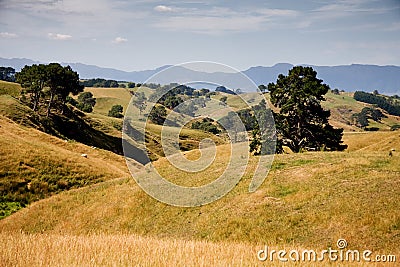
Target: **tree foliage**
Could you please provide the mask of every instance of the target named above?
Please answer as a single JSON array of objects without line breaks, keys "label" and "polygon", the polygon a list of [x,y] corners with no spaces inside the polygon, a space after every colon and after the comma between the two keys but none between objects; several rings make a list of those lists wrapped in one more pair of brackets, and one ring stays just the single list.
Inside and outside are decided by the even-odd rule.
[{"label": "tree foliage", "polygon": [[144,93],[145,92],[136,92],[138,93],[134,93],[134,97],[132,101],[134,106],[138,108],[140,114],[145,110],[147,105],[146,102],[147,99]]},{"label": "tree foliage", "polygon": [[0,80],[8,81],[10,82],[14,82],[15,80],[15,69],[11,67],[0,67]]},{"label": "tree foliage", "polygon": [[154,106],[150,113],[148,117],[153,123],[161,125],[164,123],[167,113],[165,107],[161,105]]},{"label": "tree foliage", "polygon": [[117,105],[113,105],[111,109],[109,110],[108,115],[108,116],[118,118],[122,118],[123,116],[122,111],[123,113],[123,109],[122,105],[118,105],[120,104]]},{"label": "tree foliage", "polygon": [[310,148],[332,150],[344,150],[347,146],[342,144],[343,129],[335,129],[329,124],[328,119],[330,115],[330,111],[324,110],[321,106],[320,102],[325,100],[324,95],[329,91],[329,86],[322,83],[322,80],[318,79],[316,71],[309,67],[296,66],[292,68],[287,76],[280,74],[276,82],[268,84],[268,89],[271,95],[271,103],[280,110],[275,119],[278,136],[278,146],[285,145],[295,152],[299,152],[304,149]]},{"label": "tree foliage", "polygon": [[96,102],[96,98],[94,98],[92,93],[90,92],[83,92],[78,95],[77,105],[75,106],[82,111],[84,112],[88,112],[89,113],[93,111],[93,107],[95,106]]},{"label": "tree foliage", "polygon": [[203,118],[202,121],[196,121],[192,123],[191,128],[194,129],[199,129],[204,131],[214,133],[212,134],[217,134],[221,132],[218,128],[213,122],[214,122],[212,119],[208,118]]},{"label": "tree foliage", "polygon": [[361,91],[356,91],[354,94],[353,98],[358,101],[364,102],[365,103],[374,104],[381,108],[387,112],[391,115],[400,116],[400,105],[395,101],[396,97],[385,97],[380,95],[374,94],[369,93]]},{"label": "tree foliage", "polygon": [[264,93],[269,89],[263,84],[262,84],[258,86],[259,90],[263,93]]},{"label": "tree foliage", "polygon": [[40,106],[46,106],[46,116],[49,116],[52,108],[55,108],[63,113],[67,99],[70,94],[76,95],[80,92],[82,92],[84,87],[79,82],[79,77],[78,73],[72,70],[70,66],[64,67],[57,63],[51,63],[47,65],[42,64],[29,66],[25,66],[20,72],[16,74],[16,80],[24,89],[22,93],[23,95],[27,94],[30,100],[30,103],[34,111],[38,111]]},{"label": "tree foliage", "polygon": [[364,107],[361,111],[360,113],[356,113],[352,115],[355,125],[361,128],[366,128],[369,124],[368,119],[372,119],[373,121],[380,122],[382,118],[383,118],[387,117],[378,109],[368,107]]},{"label": "tree foliage", "polygon": [[90,79],[82,81],[81,84],[86,87],[98,87],[111,88],[115,88],[119,87],[119,83],[117,81],[113,80],[108,80],[100,78],[96,78],[94,79]]},{"label": "tree foliage", "polygon": [[216,87],[215,91],[218,92],[222,92],[224,93],[231,94],[235,95],[236,93],[232,90],[228,89],[224,86],[220,86]]}]

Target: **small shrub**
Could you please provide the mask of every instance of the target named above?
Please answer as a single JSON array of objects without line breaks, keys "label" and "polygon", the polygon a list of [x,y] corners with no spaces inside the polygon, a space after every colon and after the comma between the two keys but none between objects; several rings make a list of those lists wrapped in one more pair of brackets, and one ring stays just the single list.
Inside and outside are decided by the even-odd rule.
[{"label": "small shrub", "polygon": [[390,130],[393,131],[400,130],[400,124],[396,124],[396,125],[391,126]]},{"label": "small shrub", "polygon": [[112,106],[113,107],[109,110],[108,115],[109,117],[122,118],[123,116],[122,111],[123,113],[123,109],[122,105],[118,105],[120,104],[116,105]]}]

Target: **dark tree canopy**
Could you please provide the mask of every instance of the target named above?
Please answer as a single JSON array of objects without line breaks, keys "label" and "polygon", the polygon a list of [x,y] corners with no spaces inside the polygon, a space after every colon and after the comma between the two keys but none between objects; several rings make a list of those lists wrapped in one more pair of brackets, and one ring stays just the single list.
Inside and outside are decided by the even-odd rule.
[{"label": "dark tree canopy", "polygon": [[27,93],[30,98],[31,104],[34,111],[38,110],[40,102],[44,96],[43,89],[46,85],[47,79],[47,74],[46,65],[41,64],[37,65],[27,66],[23,67],[20,72],[16,74],[16,79],[17,83],[21,84],[21,87],[24,88],[23,94]]},{"label": "dark tree canopy", "polygon": [[83,92],[78,95],[78,101],[77,108],[85,112],[87,112],[89,113],[93,111],[93,107],[95,106],[96,102],[96,98],[94,98],[92,93],[90,92]]},{"label": "dark tree canopy", "polygon": [[29,66],[25,66],[20,72],[16,74],[16,80],[24,89],[23,94],[27,93],[30,98],[32,107],[35,112],[39,109],[40,104],[46,105],[46,115],[49,116],[52,107],[54,107],[63,112],[68,95],[71,94],[75,95],[83,91],[83,87],[79,82],[79,77],[78,73],[72,70],[70,66],[64,67],[57,63],[51,63],[47,65],[42,64]]},{"label": "dark tree canopy", "polygon": [[[310,67],[297,66],[292,68],[287,76],[280,74],[276,83],[269,83],[268,88],[271,95],[271,103],[276,107],[280,109],[279,114],[276,114],[276,125],[278,136],[278,145],[287,145],[292,151],[297,152],[308,148],[330,150],[344,150],[347,146],[342,144],[343,129],[335,129],[329,124],[328,119],[331,111],[322,109],[320,102],[325,100],[324,95],[329,91],[329,86],[323,83],[323,81],[317,78],[317,73]],[[278,152],[281,149],[277,148]]]},{"label": "dark tree canopy", "polygon": [[0,80],[8,81],[13,82],[15,81],[15,69],[11,67],[0,67]]},{"label": "dark tree canopy", "polygon": [[96,79],[91,79],[82,81],[81,84],[86,87],[98,87],[111,88],[115,88],[119,87],[119,83],[117,81],[113,80],[108,80],[100,78],[94,78]]},{"label": "dark tree canopy", "polygon": [[217,87],[216,87],[215,91],[217,92],[221,92],[229,94],[236,94],[235,92],[229,89],[228,89],[224,86],[219,86]]},{"label": "dark tree canopy", "polygon": [[108,114],[108,116],[118,118],[122,118],[123,116],[122,111],[123,113],[123,106],[118,104],[113,106],[112,107],[109,111]]},{"label": "dark tree canopy", "polygon": [[148,117],[153,123],[161,125],[164,123],[167,113],[165,107],[161,105],[154,106],[150,113]]}]

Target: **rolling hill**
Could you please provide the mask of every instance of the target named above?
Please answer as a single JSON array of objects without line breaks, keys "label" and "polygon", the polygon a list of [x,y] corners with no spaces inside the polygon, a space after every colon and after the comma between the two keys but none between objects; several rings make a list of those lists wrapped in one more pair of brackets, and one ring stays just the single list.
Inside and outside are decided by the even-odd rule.
[{"label": "rolling hill", "polygon": [[[382,130],[377,132],[364,132],[346,123],[351,113],[360,111],[366,104],[355,101],[348,92],[340,95],[328,94],[324,105],[332,110],[332,122],[347,127],[343,140],[350,147],[344,152],[313,152],[277,155],[265,182],[255,193],[248,193],[248,187],[257,158],[251,157],[244,176],[237,186],[223,198],[210,204],[193,208],[173,207],[157,201],[144,193],[131,177],[123,157],[106,150],[93,148],[73,140],[68,141],[36,129],[40,126],[28,109],[10,95],[1,95],[0,122],[0,164],[2,185],[17,186],[28,195],[34,193],[44,199],[35,202],[0,221],[0,235],[3,241],[0,251],[0,260],[5,266],[28,265],[103,265],[186,266],[235,265],[255,266],[262,263],[257,260],[257,251],[267,245],[277,249],[334,249],[339,238],[347,239],[349,249],[371,250],[375,253],[400,255],[400,211],[398,207],[400,195],[400,131],[385,131],[388,124],[399,122],[397,117],[388,117],[382,124]],[[231,151],[229,145],[220,142],[215,162],[203,174],[183,174],[170,166],[163,157],[153,163],[169,180],[179,184],[197,186],[213,180],[224,170]],[[88,88],[99,101],[93,113],[86,116],[96,129],[116,137],[119,132],[111,124],[119,120],[105,116],[105,112],[115,103],[127,104],[125,89]],[[229,96],[227,101],[239,110],[242,106],[236,96]],[[185,152],[187,158],[195,159],[200,155],[197,149]],[[159,134],[159,126],[153,125],[149,129],[155,139]],[[5,94],[19,89],[14,85],[13,89],[4,90]],[[32,184],[37,185],[38,192],[31,190]],[[205,134],[197,133],[199,139],[206,138]],[[392,158],[387,153],[394,148]],[[189,136],[197,136],[192,131]]]}]

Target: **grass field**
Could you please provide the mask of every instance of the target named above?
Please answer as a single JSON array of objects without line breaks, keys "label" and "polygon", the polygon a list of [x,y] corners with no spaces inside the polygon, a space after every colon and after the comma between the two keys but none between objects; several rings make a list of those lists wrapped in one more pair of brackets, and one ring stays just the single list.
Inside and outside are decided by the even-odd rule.
[{"label": "grass field", "polygon": [[[17,233],[21,231],[29,235],[17,235],[16,239],[37,238],[39,242],[52,242],[46,236],[66,236],[70,246],[75,246],[76,240],[85,239],[91,244],[96,237],[86,237],[93,234],[105,235],[105,240],[121,237],[121,232],[125,235],[120,242],[125,243],[137,236],[149,238],[170,240],[162,246],[168,250],[177,239],[186,242],[210,242],[211,248],[220,242],[231,244],[245,244],[253,256],[255,246],[268,244],[280,247],[295,247],[319,249],[333,247],[337,239],[344,238],[348,241],[350,249],[370,249],[375,252],[399,254],[400,230],[400,212],[398,206],[400,191],[400,155],[388,156],[388,149],[400,147],[400,133],[396,132],[356,133],[346,135],[345,140],[349,145],[349,151],[326,153],[321,152],[284,155],[277,155],[269,175],[259,190],[252,194],[246,192],[250,178],[247,174],[235,189],[222,199],[205,206],[194,208],[182,208],[165,205],[151,198],[142,191],[131,178],[111,180],[88,187],[68,191],[32,204],[28,207],[0,221],[1,231]],[[106,250],[110,246],[106,242],[98,245],[100,250]],[[216,255],[211,252],[205,262],[212,262]],[[166,264],[154,263],[165,266],[176,262],[167,257]],[[175,183],[186,178],[181,175],[175,175]],[[247,257],[251,255],[239,252],[234,254]],[[120,257],[129,257],[129,252],[125,251]],[[145,262],[146,256],[136,259]],[[177,249],[173,254],[179,255],[181,250]],[[22,241],[14,241],[21,245]],[[371,141],[377,139],[381,142]]]}]

